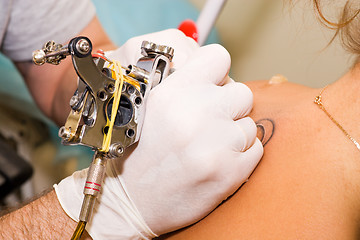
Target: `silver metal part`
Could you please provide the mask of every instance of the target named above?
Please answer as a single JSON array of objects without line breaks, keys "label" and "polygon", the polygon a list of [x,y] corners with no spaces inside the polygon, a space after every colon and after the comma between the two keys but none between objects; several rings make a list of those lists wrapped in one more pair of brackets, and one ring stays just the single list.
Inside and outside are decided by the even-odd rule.
[{"label": "silver metal part", "polygon": [[114,158],[122,156],[123,152],[124,154],[124,149],[122,145],[119,143],[115,143],[110,146],[110,148],[109,153],[110,157]]},{"label": "silver metal part", "polygon": [[90,219],[93,211],[97,196],[101,193],[101,187],[104,180],[107,160],[107,156],[103,153],[97,151],[94,155],[92,162],[89,168],[87,178],[85,183],[84,192],[84,198],[79,218],[80,221],[88,222]]},{"label": "silver metal part", "polygon": [[33,62],[37,65],[41,65],[45,63],[46,61],[45,59],[46,55],[44,51],[45,50],[40,49],[42,50],[38,50],[34,51],[32,56],[33,58]]},{"label": "silver metal part", "polygon": [[88,41],[84,39],[79,40],[76,44],[76,47],[77,51],[78,51],[82,54],[86,54],[88,53],[90,49],[90,45]]},{"label": "silver metal part", "polygon": [[106,83],[105,86],[105,90],[111,94],[113,94],[115,90],[115,86],[114,83]]},{"label": "silver metal part", "polygon": [[[92,48],[90,40],[85,37],[79,37],[71,40],[69,45],[63,46],[52,41],[47,42],[42,49],[34,52],[33,57],[33,61],[39,65],[46,63],[59,64],[62,59],[71,54],[74,67],[79,77],[78,89],[70,101],[70,105],[72,110],[64,127],[60,129],[59,134],[63,139],[63,143],[68,144],[82,144],[97,149],[101,149],[106,131],[106,127],[111,114],[111,109],[115,87],[115,79],[112,78],[111,72],[106,74],[103,72],[104,68],[105,58],[98,58],[94,60],[90,53]],[[123,149],[125,149],[139,139],[145,111],[145,102],[150,90],[168,76],[170,69],[170,63],[174,53],[173,48],[167,46],[155,44],[145,40],[140,47],[144,56],[138,61],[136,65],[130,65],[129,68],[125,68],[125,80],[123,87],[118,112],[117,110],[110,146],[121,143]],[[118,156],[119,151],[116,151]]]},{"label": "silver metal part", "polygon": [[64,127],[66,126],[61,126],[63,127],[60,127],[58,134],[59,137],[63,139],[68,140],[70,137],[70,132],[69,130]]},{"label": "silver metal part", "polygon": [[171,62],[170,64],[170,59],[163,55],[155,55],[154,57],[150,57],[146,56],[142,58],[141,57],[137,63],[137,67],[138,67],[148,72],[149,72],[149,79],[150,89],[156,86],[164,79],[169,75]]},{"label": "silver metal part", "polygon": [[[80,144],[88,146],[95,149],[102,149],[104,137],[106,136],[108,129],[108,123],[111,118],[115,89],[115,79],[113,79],[113,71],[105,66],[106,56],[94,59],[90,53],[92,49],[91,41],[85,37],[78,37],[71,40],[69,45],[63,46],[52,41],[47,42],[42,49],[34,52],[33,59],[36,64],[40,65],[46,63],[59,64],[62,59],[71,54],[74,67],[79,77],[78,89],[70,100],[71,111],[66,122],[64,127],[60,128],[59,135],[63,140],[63,144]],[[141,46],[144,57],[140,58],[136,64],[125,68],[123,87],[110,141],[110,155],[117,157],[121,156],[126,148],[139,140],[140,135],[145,113],[145,105],[146,99],[151,89],[157,85],[169,75],[171,62],[174,52],[173,48],[166,46],[153,43],[148,41],[144,41]]]},{"label": "silver metal part", "polygon": [[104,89],[97,92],[97,97],[102,101],[106,101],[108,97],[108,94],[107,93]]},{"label": "silver metal part", "polygon": [[143,41],[141,47],[142,54],[145,56],[148,56],[158,54],[166,56],[171,61],[173,57],[174,53],[174,49],[171,47],[164,45],[160,45],[147,41]]},{"label": "silver metal part", "polygon": [[[95,101],[92,96],[91,96],[87,98],[86,101],[83,113],[84,121],[85,124],[89,126],[93,126],[93,123],[96,121],[97,117],[97,111],[94,106],[95,106]],[[82,137],[82,134],[81,135]]]},{"label": "silver metal part", "polygon": [[87,178],[85,183],[84,192],[84,198],[79,218],[80,221],[88,222],[91,216],[97,196],[101,193],[101,187],[105,176],[106,166],[107,159],[104,153],[95,152],[92,163],[89,168]]},{"label": "silver metal part", "polygon": [[45,63],[50,63],[56,65],[58,65],[62,59],[63,59],[68,55],[70,54],[67,46],[64,46],[60,44],[58,44],[53,41],[48,41],[43,47],[43,49],[34,51],[32,57],[33,55],[33,62],[37,65],[41,65]]},{"label": "silver metal part", "polygon": [[134,65],[130,65],[129,64],[128,69],[126,72],[127,75],[137,80],[142,82],[146,82],[149,78],[149,72]]},{"label": "silver metal part", "polygon": [[80,210],[79,220],[85,222],[89,222],[90,219],[93,211],[96,200],[96,197],[91,195],[85,195],[84,198],[82,205],[81,212]]},{"label": "silver metal part", "polygon": [[105,175],[107,158],[106,157],[104,153],[96,152],[94,155],[92,162],[89,168],[87,177],[84,189],[84,194],[87,195],[98,196],[99,193],[100,195],[101,187],[102,183]]},{"label": "silver metal part", "polygon": [[79,98],[77,95],[73,95],[70,100],[70,103],[69,103],[71,107],[75,107],[79,102],[80,99]]}]

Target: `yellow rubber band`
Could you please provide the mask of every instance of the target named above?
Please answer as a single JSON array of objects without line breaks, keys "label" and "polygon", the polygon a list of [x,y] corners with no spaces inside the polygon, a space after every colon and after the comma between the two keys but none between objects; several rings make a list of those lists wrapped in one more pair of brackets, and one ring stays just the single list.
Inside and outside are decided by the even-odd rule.
[{"label": "yellow rubber band", "polygon": [[114,62],[111,62],[111,68],[115,74],[115,90],[113,96],[113,103],[111,113],[111,117],[110,122],[108,116],[107,118],[107,122],[105,128],[108,127],[107,133],[104,132],[104,137],[102,147],[99,151],[104,152],[108,152],[109,150],[110,144],[111,142],[112,132],[119,105],[120,101],[121,94],[123,86],[124,78],[121,67],[120,62],[116,61],[112,61]]}]

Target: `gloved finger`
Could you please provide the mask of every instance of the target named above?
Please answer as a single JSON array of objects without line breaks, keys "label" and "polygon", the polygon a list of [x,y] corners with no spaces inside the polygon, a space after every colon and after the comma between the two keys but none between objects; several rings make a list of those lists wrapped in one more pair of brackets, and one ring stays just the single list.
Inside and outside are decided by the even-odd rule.
[{"label": "gloved finger", "polygon": [[238,176],[242,176],[238,180],[239,185],[240,184],[246,181],[257,166],[263,155],[263,147],[259,139],[256,138],[254,143],[249,149],[244,152],[239,153],[238,157],[235,161],[234,166],[234,168],[238,170],[233,172]]},{"label": "gloved finger", "polygon": [[253,103],[253,94],[249,88],[245,84],[237,82],[231,82],[221,87],[222,93],[220,96],[222,98],[218,100],[224,105],[224,109],[228,109],[228,111],[233,120],[236,120],[243,117],[248,115],[252,109]]},{"label": "gloved finger", "polygon": [[196,50],[196,51],[192,56],[182,68],[177,70],[177,74],[183,74],[183,80],[190,84],[195,81],[199,82],[208,83],[212,83],[220,86],[224,84],[227,79],[226,77],[230,68],[231,61],[230,56],[226,49],[220,45],[216,44],[210,44],[212,45],[207,45]]},{"label": "gloved finger", "polygon": [[236,129],[233,133],[233,143],[232,141],[233,146],[232,146],[235,151],[243,152],[247,150],[253,145],[257,135],[257,129],[256,125],[253,120],[249,117],[245,117],[233,122],[235,123]]}]

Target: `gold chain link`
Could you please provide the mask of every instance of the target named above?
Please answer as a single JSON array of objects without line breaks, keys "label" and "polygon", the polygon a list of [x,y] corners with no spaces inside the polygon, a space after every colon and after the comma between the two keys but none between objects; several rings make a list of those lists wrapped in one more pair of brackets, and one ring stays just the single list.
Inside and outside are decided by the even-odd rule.
[{"label": "gold chain link", "polygon": [[359,151],[360,151],[360,144],[344,129],[330,114],[326,109],[323,104],[322,101],[322,96],[321,96],[324,91],[327,87],[326,85],[315,98],[314,103],[318,105],[318,106],[330,119],[346,136],[349,139],[353,142]]}]

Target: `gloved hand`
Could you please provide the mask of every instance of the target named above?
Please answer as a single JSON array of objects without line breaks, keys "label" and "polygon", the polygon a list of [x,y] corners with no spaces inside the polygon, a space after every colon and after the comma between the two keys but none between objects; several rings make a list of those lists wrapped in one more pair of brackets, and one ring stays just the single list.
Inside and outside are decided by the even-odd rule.
[{"label": "gloved hand", "polygon": [[[205,216],[239,187],[249,176],[262,156],[263,150],[261,143],[256,137],[256,125],[247,115],[252,109],[252,93],[245,85],[228,80],[227,76],[230,65],[230,58],[225,49],[218,45],[211,45],[191,50],[191,57],[179,65],[175,62],[177,70],[149,93],[143,129],[138,144],[128,151],[122,159],[109,160],[102,193],[97,202],[92,219],[86,229],[94,239],[129,239],[150,238],[191,224]],[[55,187],[60,203],[69,216],[77,221],[83,197],[83,189],[87,170],[76,172]],[[175,46],[175,57],[178,52]]]}]

